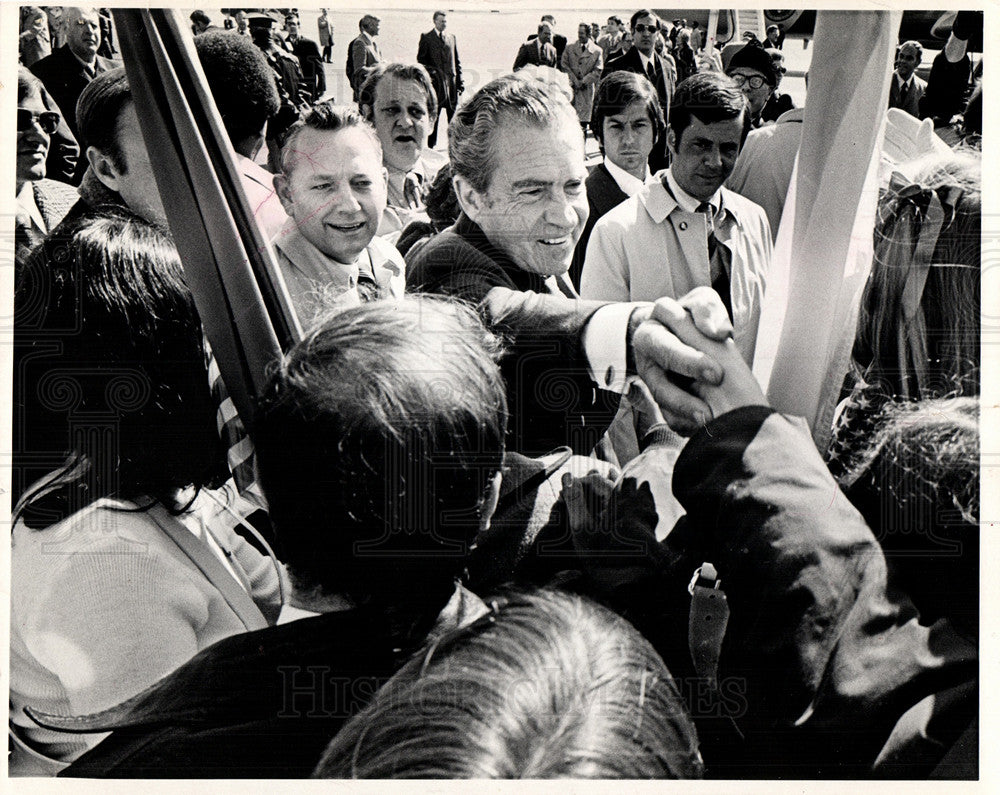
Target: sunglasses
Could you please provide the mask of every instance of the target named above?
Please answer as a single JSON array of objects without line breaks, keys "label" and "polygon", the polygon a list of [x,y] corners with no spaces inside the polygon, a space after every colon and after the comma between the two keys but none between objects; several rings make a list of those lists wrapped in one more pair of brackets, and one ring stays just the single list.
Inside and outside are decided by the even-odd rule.
[{"label": "sunglasses", "polygon": [[637,24],[634,28],[635,32],[641,33],[646,32],[655,33],[658,29],[656,25]]},{"label": "sunglasses", "polygon": [[757,75],[749,76],[739,73],[734,73],[728,76],[739,86],[742,87],[748,83],[752,89],[759,89],[767,82],[764,77]]},{"label": "sunglasses", "polygon": [[17,108],[17,132],[23,132],[31,130],[36,121],[43,131],[49,135],[54,134],[61,122],[61,118],[60,114],[52,111],[38,112],[23,108]]}]

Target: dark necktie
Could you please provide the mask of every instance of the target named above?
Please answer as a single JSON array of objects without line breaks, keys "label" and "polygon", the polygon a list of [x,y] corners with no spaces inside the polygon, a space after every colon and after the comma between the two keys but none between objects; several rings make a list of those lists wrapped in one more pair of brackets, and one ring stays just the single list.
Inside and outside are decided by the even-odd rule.
[{"label": "dark necktie", "polygon": [[731,320],[733,316],[731,303],[730,284],[727,265],[727,249],[719,247],[715,232],[715,220],[713,207],[707,202],[703,202],[696,208],[696,212],[701,213],[705,216],[707,231],[707,245],[710,268],[711,287],[718,293],[724,304]]},{"label": "dark necktie", "polygon": [[908,96],[909,86],[909,82],[904,82],[901,86],[899,92],[898,103],[900,107],[904,106],[906,102]]},{"label": "dark necktie", "polygon": [[649,79],[655,86],[657,82],[657,73],[652,59],[651,58],[647,65],[647,75]]}]

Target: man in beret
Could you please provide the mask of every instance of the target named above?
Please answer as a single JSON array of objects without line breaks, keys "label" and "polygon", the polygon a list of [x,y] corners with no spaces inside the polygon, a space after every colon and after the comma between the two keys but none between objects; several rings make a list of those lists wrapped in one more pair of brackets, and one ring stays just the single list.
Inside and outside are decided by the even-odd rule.
[{"label": "man in beret", "polygon": [[752,127],[761,126],[761,112],[777,86],[777,75],[771,56],[755,42],[750,42],[734,53],[725,73],[739,85],[748,101]]}]

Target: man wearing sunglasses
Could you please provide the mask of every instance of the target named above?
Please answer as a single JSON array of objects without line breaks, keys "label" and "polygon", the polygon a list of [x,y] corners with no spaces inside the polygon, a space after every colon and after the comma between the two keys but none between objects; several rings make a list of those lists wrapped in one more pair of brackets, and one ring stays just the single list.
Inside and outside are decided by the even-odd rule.
[{"label": "man wearing sunglasses", "polygon": [[[657,16],[650,9],[642,9],[633,14],[630,21],[633,45],[627,52],[607,63],[601,76],[603,78],[616,71],[628,71],[645,76],[656,88],[664,118],[669,118],[670,105],[677,80],[677,72],[673,58],[665,52],[662,55],[656,52],[655,44],[660,22]],[[665,146],[656,145],[650,155],[649,161],[650,169],[654,172],[668,166],[669,160]]]},{"label": "man wearing sunglasses", "polygon": [[41,84],[26,68],[18,67],[18,82],[15,238],[15,262],[18,267],[28,253],[56,226],[78,198],[77,192],[72,186],[46,178],[46,159],[50,148],[51,138],[59,128],[61,121],[60,114],[47,109],[43,101]]},{"label": "man wearing sunglasses", "polygon": [[741,88],[748,101],[752,126],[756,128],[761,125],[761,113],[775,89],[778,81],[778,76],[771,56],[755,42],[750,42],[733,54],[726,72],[729,77]]}]

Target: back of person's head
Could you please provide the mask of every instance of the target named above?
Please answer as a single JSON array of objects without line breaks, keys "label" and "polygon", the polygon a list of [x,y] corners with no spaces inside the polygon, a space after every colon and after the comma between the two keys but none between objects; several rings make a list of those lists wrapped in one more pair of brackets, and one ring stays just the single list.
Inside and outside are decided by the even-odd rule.
[{"label": "back of person's head", "polygon": [[427,214],[437,227],[442,228],[454,222],[460,214],[461,210],[453,185],[451,164],[447,163],[439,170],[432,181],[425,198]]},{"label": "back of person's head", "polygon": [[425,67],[419,64],[390,63],[377,66],[367,77],[359,90],[358,103],[368,121],[373,122],[378,86],[386,77],[393,77],[399,80],[408,80],[420,85],[426,96],[428,115],[433,118],[437,111],[437,98],[432,81]]},{"label": "back of person's head", "polygon": [[[157,498],[172,507],[175,489],[210,484],[225,472],[225,457],[216,428],[216,409],[209,387],[201,323],[172,242],[156,227],[125,211],[107,211],[98,216],[85,216],[67,228],[65,235],[39,246],[26,261],[24,283],[30,286],[17,297],[18,339],[50,353],[26,361],[20,374],[26,449],[60,458],[70,451],[78,467],[76,489],[62,515],[104,496]],[[104,431],[81,433],[77,427],[86,417]]]},{"label": "back of person's head", "polygon": [[495,136],[501,125],[506,122],[515,122],[540,127],[546,127],[557,123],[570,122],[579,130],[579,124],[570,100],[560,88],[540,80],[516,74],[499,78],[486,84],[460,106],[449,126],[449,156],[454,174],[466,179],[478,193],[485,193],[488,189],[497,165],[495,161]]},{"label": "back of person's head", "polygon": [[493,611],[434,642],[414,656],[377,694],[368,708],[348,722],[328,747],[314,774],[322,778],[482,778],[486,779],[617,778],[696,778],[703,774],[695,729],[668,670],[650,644],[625,620],[584,598],[552,590],[506,596],[493,601]]},{"label": "back of person's head", "polygon": [[118,124],[121,113],[132,100],[132,96],[125,69],[116,68],[99,75],[85,87],[78,100],[76,110],[76,119],[82,148],[93,147],[109,157],[119,171],[124,171],[126,166],[118,136]]},{"label": "back of person's head", "polygon": [[39,98],[42,96],[42,87],[40,82],[28,69],[23,66],[18,66],[18,72],[17,85],[18,91],[17,96],[17,100],[20,105],[25,99]]},{"label": "back of person's head", "polygon": [[978,620],[980,465],[979,398],[963,397],[887,404],[874,424],[876,430],[852,467],[840,480],[845,493],[871,526],[889,560],[893,581],[912,598],[927,625],[945,616],[974,631]]},{"label": "back of person's head", "polygon": [[896,176],[880,200],[872,270],[861,303],[853,360],[868,382],[890,397],[923,398],[979,394],[981,207],[981,155],[969,150],[930,155],[903,167],[909,177]]},{"label": "back of person's head", "polygon": [[730,78],[717,72],[711,71],[694,74],[678,84],[669,110],[669,125],[675,136],[676,144],[680,143],[683,132],[690,124],[693,117],[703,124],[710,124],[742,117],[744,125],[742,140],[745,140],[750,128],[751,121],[745,96],[741,90]]},{"label": "back of person's head", "polygon": [[593,104],[592,124],[593,132],[599,143],[603,148],[604,140],[603,122],[607,117],[622,113],[628,106],[635,102],[641,102],[645,104],[647,114],[654,129],[655,140],[659,140],[665,128],[665,122],[655,87],[644,77],[628,71],[616,71],[603,78],[598,85]]},{"label": "back of person's head", "polygon": [[444,299],[411,298],[398,302],[377,302],[340,312],[320,324],[288,352],[271,379],[254,436],[261,481],[269,500],[271,519],[295,587],[301,594],[345,595],[355,603],[415,601],[440,595],[462,571],[469,547],[481,525],[482,500],[501,464],[506,420],[505,391],[496,361],[499,345],[470,308]]},{"label": "back of person's head", "polygon": [[254,140],[262,136],[265,123],[278,112],[280,104],[273,72],[260,49],[244,36],[235,36],[225,31],[209,31],[195,38],[195,45],[212,94],[232,144],[237,149],[249,139]]},{"label": "back of person's head", "polygon": [[368,135],[377,154],[380,163],[382,159],[382,148],[374,127],[362,117],[357,109],[351,106],[339,106],[330,101],[316,103],[302,119],[293,124],[286,135],[281,154],[281,172],[287,176],[298,163],[309,165],[310,161],[308,152],[302,152],[297,146],[297,139],[305,129],[309,129],[333,132],[350,128],[358,128]]}]

